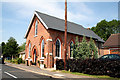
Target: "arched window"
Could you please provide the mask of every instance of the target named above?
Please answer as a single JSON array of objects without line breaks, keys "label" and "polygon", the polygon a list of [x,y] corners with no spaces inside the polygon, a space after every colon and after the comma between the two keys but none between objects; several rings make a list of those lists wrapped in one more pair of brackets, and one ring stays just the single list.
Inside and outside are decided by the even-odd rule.
[{"label": "arched window", "polygon": [[31,50],[31,43],[29,43],[29,56],[30,58]]},{"label": "arched window", "polygon": [[35,35],[37,35],[37,34],[38,22],[36,20],[35,27]]},{"label": "arched window", "polygon": [[57,39],[56,42],[56,57],[61,57],[61,43],[59,39]]},{"label": "arched window", "polygon": [[41,43],[41,57],[44,57],[44,38]]},{"label": "arched window", "polygon": [[73,49],[73,41],[71,41],[70,46],[70,57],[73,57],[72,51]]}]

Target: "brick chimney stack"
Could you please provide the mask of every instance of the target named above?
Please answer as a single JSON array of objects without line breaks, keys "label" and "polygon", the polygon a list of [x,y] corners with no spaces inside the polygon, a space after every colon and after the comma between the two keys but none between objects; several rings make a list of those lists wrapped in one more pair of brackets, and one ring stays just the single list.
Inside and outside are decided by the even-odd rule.
[{"label": "brick chimney stack", "polygon": [[90,30],[90,28],[85,28],[88,30]]}]

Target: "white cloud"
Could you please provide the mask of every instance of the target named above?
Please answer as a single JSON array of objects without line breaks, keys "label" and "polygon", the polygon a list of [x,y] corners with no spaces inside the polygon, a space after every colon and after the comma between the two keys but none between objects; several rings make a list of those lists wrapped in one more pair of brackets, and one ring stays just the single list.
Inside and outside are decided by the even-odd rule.
[{"label": "white cloud", "polygon": [[62,18],[61,12],[62,13],[64,13],[64,9],[61,9],[57,2],[42,2],[38,0],[33,0],[35,1],[30,2],[32,1],[22,3],[18,3],[16,4],[24,7],[22,8],[21,9],[17,11],[17,13],[22,15],[26,17],[28,16],[31,17],[29,16],[33,17],[31,16],[35,10],[37,10],[44,13],[56,16]]},{"label": "white cloud", "polygon": [[[20,2],[13,5],[13,7],[17,8],[18,6],[19,8],[20,9],[16,9],[16,16],[20,18],[29,18],[27,17],[31,18],[33,14],[34,11],[37,10],[43,13],[44,13],[60,18],[64,19],[64,12],[65,14],[64,9],[64,3],[54,2],[49,2],[48,0],[42,1],[38,0],[30,1],[27,2],[27,0],[24,1],[26,2]],[[92,20],[92,16],[91,18],[89,17],[88,16],[88,15],[92,15],[94,14],[92,10],[88,8],[85,4],[81,2],[82,3],[75,5],[77,4],[72,5],[70,5],[74,8],[72,9],[79,10],[78,12],[74,12],[71,10],[70,12],[68,9],[68,20],[71,21],[79,22],[79,24],[82,20],[82,22],[87,20],[90,21]],[[62,4],[63,6],[60,5]],[[68,7],[69,9],[69,6]]]}]

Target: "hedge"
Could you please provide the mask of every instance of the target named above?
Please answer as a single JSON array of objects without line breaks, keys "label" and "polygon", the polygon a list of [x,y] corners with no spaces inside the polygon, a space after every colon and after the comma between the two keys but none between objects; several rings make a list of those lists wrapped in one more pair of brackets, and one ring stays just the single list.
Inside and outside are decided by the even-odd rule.
[{"label": "hedge", "polygon": [[[70,72],[77,72],[93,75],[107,75],[113,77],[120,77],[120,60],[107,60],[93,59],[88,59],[84,60],[78,59],[70,59],[66,60],[67,65],[66,63],[66,70],[70,70]],[[61,60],[57,60],[56,63],[56,69],[59,70],[63,70],[64,68],[64,63],[63,59],[59,59]]]},{"label": "hedge", "polygon": [[64,64],[63,59],[57,59],[56,64],[56,69],[59,70],[64,70]]}]

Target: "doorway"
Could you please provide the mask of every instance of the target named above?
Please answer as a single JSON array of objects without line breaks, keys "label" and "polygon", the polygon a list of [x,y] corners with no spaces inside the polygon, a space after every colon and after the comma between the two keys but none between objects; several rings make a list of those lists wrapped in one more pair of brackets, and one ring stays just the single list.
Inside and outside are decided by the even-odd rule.
[{"label": "doorway", "polygon": [[37,60],[36,53],[36,49],[34,49],[33,60],[33,65],[36,65],[36,58]]}]

